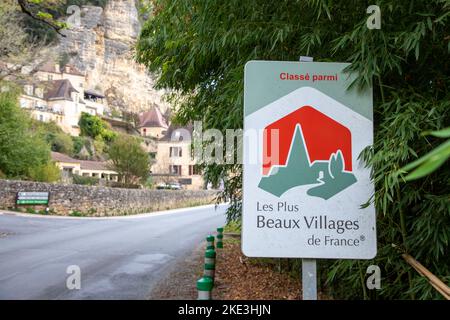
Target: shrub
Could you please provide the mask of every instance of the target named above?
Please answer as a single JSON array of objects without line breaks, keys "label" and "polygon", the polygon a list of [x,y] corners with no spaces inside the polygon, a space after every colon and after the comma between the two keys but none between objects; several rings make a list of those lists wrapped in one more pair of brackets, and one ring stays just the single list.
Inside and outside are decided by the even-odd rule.
[{"label": "shrub", "polygon": [[74,144],[72,139],[70,135],[66,133],[53,121],[47,122],[43,122],[35,120],[32,120],[32,128],[34,132],[41,137],[51,146],[51,150],[56,152],[60,152],[68,155],[72,155],[74,151]]},{"label": "shrub", "polygon": [[59,133],[54,136],[52,140],[48,141],[50,142],[52,151],[59,152],[69,155],[73,155],[74,149],[74,145],[70,135],[63,133]]},{"label": "shrub", "polygon": [[73,138],[72,136],[73,146],[73,153],[74,155],[79,153],[85,144],[85,138],[83,137],[78,136],[74,136]]},{"label": "shrub", "polygon": [[99,183],[99,179],[94,177],[82,176],[78,175],[74,175],[72,176],[73,182],[74,184],[83,185],[91,185],[91,186],[100,184]]},{"label": "shrub", "polygon": [[82,212],[77,210],[72,210],[74,211],[71,211],[69,215],[72,216],[77,217],[81,217],[86,215]]},{"label": "shrub", "polygon": [[60,168],[55,164],[52,162],[34,167],[29,170],[29,176],[33,181],[46,182],[55,182],[60,180],[61,176]]},{"label": "shrub", "polygon": [[26,210],[27,213],[34,214],[36,213],[35,209],[31,207],[27,207]]},{"label": "shrub", "polygon": [[29,115],[18,106],[18,94],[11,91],[12,92],[0,92],[0,169],[6,177],[27,177],[31,167],[32,168],[38,167],[50,161],[50,148],[44,139],[40,135],[32,133],[31,126],[31,121]]},{"label": "shrub", "polygon": [[96,116],[86,113],[83,112],[80,118],[78,123],[80,128],[81,134],[81,135],[86,136],[88,136],[94,138],[101,135],[104,130],[106,129],[106,125],[104,121],[100,118]]},{"label": "shrub", "polygon": [[110,125],[99,117],[86,113],[82,113],[79,122],[80,129],[81,135],[90,137],[94,139],[99,138],[108,142],[112,142],[116,137],[116,133],[110,129]]}]

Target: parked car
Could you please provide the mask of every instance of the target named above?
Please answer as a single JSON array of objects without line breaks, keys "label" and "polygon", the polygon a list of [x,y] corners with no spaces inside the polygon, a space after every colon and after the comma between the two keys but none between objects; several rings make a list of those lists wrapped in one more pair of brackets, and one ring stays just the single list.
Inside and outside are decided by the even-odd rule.
[{"label": "parked car", "polygon": [[182,188],[182,187],[180,183],[170,183],[169,186],[170,189],[173,190],[181,190]]},{"label": "parked car", "polygon": [[177,183],[178,182],[172,183],[166,183],[162,182],[162,183],[157,184],[156,189],[161,190],[181,190],[182,188],[181,184]]}]

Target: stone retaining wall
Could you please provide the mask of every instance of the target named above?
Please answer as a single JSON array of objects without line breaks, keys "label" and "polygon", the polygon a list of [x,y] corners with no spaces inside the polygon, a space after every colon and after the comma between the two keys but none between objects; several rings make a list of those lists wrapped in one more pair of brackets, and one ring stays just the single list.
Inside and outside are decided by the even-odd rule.
[{"label": "stone retaining wall", "polygon": [[[56,214],[61,215],[79,214],[93,216],[106,216],[132,214],[205,204],[209,204],[214,203],[214,199],[218,191],[206,190],[159,190],[137,189],[129,189],[89,186],[69,184],[58,184],[8,180],[0,180],[0,208],[14,208],[17,192],[50,192],[50,199],[48,207]],[[45,206],[25,206],[23,205],[18,208],[25,208],[30,207],[37,210],[45,209]]]}]

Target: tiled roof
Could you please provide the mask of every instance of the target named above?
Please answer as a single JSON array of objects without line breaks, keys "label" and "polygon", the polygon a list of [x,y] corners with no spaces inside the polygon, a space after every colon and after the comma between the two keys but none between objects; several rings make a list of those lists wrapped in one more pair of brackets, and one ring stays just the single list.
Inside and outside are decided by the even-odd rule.
[{"label": "tiled roof", "polygon": [[58,162],[75,163],[80,163],[80,160],[74,159],[64,154],[57,152],[53,152],[52,150],[51,155],[51,157],[53,161]]},{"label": "tiled roof", "polygon": [[157,106],[153,106],[151,110],[146,112],[141,113],[139,116],[140,123],[139,127],[155,127],[166,128],[168,127],[167,123],[158,107]]},{"label": "tiled roof", "polygon": [[95,96],[99,98],[105,98],[105,96],[100,92],[96,90],[92,89],[87,89],[85,90],[84,91],[85,95],[90,95]]},{"label": "tiled roof", "polygon": [[108,166],[106,162],[98,161],[80,160],[81,168],[81,169],[90,170],[111,170]]},{"label": "tiled roof", "polygon": [[170,126],[167,131],[164,135],[160,140],[161,141],[172,141],[177,142],[186,141],[190,141],[192,140],[193,132],[193,127],[192,125],[182,126],[170,125]]},{"label": "tiled roof", "polygon": [[98,161],[82,160],[74,159],[64,154],[57,152],[51,152],[51,156],[52,160],[56,162],[73,163],[80,164],[81,169],[88,170],[100,170],[107,171],[105,170],[113,171],[108,166],[107,162]]},{"label": "tiled roof", "polygon": [[39,83],[39,86],[42,86],[44,89],[44,100],[56,100],[61,99],[68,100],[72,101],[71,92],[78,92],[72,85],[68,79],[64,79],[62,80],[58,80],[44,81]]}]

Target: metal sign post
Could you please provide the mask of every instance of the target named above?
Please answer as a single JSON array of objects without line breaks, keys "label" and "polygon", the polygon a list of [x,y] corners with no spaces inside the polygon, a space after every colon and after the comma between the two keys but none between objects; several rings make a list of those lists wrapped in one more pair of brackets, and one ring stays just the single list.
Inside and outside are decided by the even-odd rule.
[{"label": "metal sign post", "polygon": [[302,282],[303,300],[317,300],[317,270],[316,259],[302,259]]},{"label": "metal sign post", "polygon": [[[317,266],[316,259],[308,259],[304,258],[306,259],[302,259],[302,269],[301,273],[302,277],[302,293],[303,300],[317,300]],[[299,61],[302,62],[313,62],[314,58],[307,56],[300,56]]]}]

